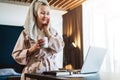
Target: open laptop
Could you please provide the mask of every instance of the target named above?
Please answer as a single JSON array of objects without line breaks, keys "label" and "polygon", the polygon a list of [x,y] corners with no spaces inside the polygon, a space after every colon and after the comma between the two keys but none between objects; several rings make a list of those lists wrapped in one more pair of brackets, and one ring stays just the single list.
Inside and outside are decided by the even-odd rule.
[{"label": "open laptop", "polygon": [[60,76],[63,77],[81,77],[90,76],[96,74],[98,72],[99,72],[100,69],[103,61],[104,60],[104,56],[105,56],[107,50],[105,48],[95,47],[90,47],[87,53],[84,64],[83,65],[81,70],[80,71],[78,70],[77,69],[78,73],[77,74],[63,75]]}]

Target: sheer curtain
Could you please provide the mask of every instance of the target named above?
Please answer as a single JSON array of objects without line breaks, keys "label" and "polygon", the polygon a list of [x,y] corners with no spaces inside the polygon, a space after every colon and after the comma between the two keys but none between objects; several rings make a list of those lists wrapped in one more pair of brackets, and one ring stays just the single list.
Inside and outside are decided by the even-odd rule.
[{"label": "sheer curtain", "polygon": [[[120,48],[119,50],[120,46],[120,30],[119,32],[120,28],[120,21],[119,23],[120,19],[120,14],[119,16],[120,12],[120,9],[119,0],[113,0],[115,1],[111,0],[107,0],[106,3],[107,4],[106,8],[105,17],[106,15],[105,21],[107,36],[106,35],[107,39],[107,46],[109,55],[108,56],[106,60],[106,65],[108,64],[109,66],[105,66],[107,67],[111,66],[108,71],[107,68],[106,69],[109,73],[109,71],[112,72],[120,72],[120,57],[119,59],[120,55]],[[109,59],[109,64],[107,63],[108,61]]]},{"label": "sheer curtain", "polygon": [[[90,0],[86,1],[83,5],[83,13],[84,15],[82,16],[87,16],[87,17],[83,17],[85,26],[87,25],[89,28],[89,32],[88,36],[90,36],[89,39],[89,45],[98,46],[107,48],[107,50],[108,50],[103,63],[101,70],[103,72],[120,72],[120,57],[119,59],[120,55],[120,14],[119,16],[120,12],[120,9],[119,0]],[[86,20],[85,19],[87,18],[87,22],[90,22],[88,23],[86,23]]]}]

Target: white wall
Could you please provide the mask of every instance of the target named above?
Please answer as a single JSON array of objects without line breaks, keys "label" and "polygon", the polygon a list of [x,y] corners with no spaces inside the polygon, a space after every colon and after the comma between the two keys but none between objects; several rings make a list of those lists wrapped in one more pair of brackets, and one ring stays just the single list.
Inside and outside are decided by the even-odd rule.
[{"label": "white wall", "polygon": [[[27,13],[29,6],[22,5],[12,4],[4,3],[0,3],[0,24],[13,25],[24,25],[24,23]],[[58,32],[62,37],[62,14],[66,13],[64,11],[54,10],[52,8],[51,13],[51,23],[52,27],[54,27]],[[60,53],[59,53],[57,58],[56,58],[58,66],[58,67],[62,68],[63,64],[63,52],[62,52]]]},{"label": "white wall", "polygon": [[0,24],[4,24],[13,25],[23,25],[26,17],[25,17],[27,13],[28,7],[27,6],[23,6],[11,4],[4,3],[0,3]]}]

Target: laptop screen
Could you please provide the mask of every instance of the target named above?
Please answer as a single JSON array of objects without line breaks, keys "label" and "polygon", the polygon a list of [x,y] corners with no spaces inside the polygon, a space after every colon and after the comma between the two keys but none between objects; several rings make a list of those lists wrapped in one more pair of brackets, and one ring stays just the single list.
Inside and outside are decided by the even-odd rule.
[{"label": "laptop screen", "polygon": [[102,63],[103,62],[106,51],[106,49],[105,48],[95,47],[90,47],[86,56],[86,58],[84,62],[83,66],[81,70],[81,73],[94,73],[99,71],[101,67]]}]

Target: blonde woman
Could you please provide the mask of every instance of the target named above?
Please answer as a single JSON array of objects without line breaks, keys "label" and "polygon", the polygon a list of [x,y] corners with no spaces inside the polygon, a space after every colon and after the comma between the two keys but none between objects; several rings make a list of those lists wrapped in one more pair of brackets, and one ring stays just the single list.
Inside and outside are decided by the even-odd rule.
[{"label": "blonde woman", "polygon": [[[58,34],[50,25],[50,8],[48,2],[45,0],[33,0],[33,1],[30,6],[26,19],[24,27],[25,28],[18,39],[18,40],[13,51],[12,55],[16,62],[22,65],[25,65],[25,67],[22,72],[21,79],[22,80],[24,80],[24,73],[42,73],[43,71],[56,70],[57,68],[56,61],[55,63],[56,54],[62,50],[63,48],[63,42],[62,38],[60,38]],[[44,48],[41,46],[44,42],[43,37],[47,37],[48,39],[48,47],[46,48]]]}]

